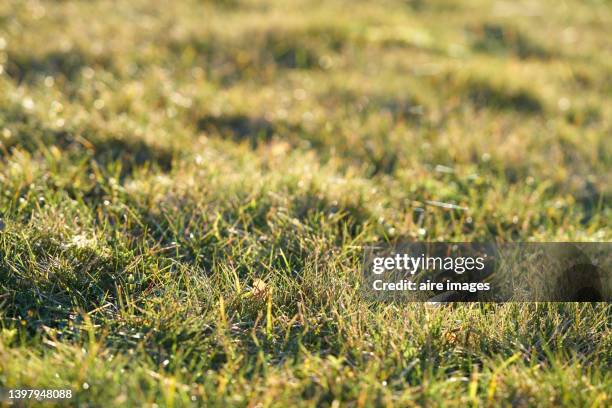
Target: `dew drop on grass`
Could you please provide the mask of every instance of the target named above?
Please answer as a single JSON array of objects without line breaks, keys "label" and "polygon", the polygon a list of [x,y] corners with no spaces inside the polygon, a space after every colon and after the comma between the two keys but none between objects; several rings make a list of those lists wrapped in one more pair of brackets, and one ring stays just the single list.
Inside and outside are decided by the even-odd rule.
[{"label": "dew drop on grass", "polygon": [[558,100],[558,105],[559,109],[563,111],[566,111],[571,107],[571,103],[569,99],[565,97],[563,97]]},{"label": "dew drop on grass", "polygon": [[30,98],[24,98],[24,99],[22,102],[22,107],[26,110],[32,110],[34,107],[34,103],[32,99]]}]

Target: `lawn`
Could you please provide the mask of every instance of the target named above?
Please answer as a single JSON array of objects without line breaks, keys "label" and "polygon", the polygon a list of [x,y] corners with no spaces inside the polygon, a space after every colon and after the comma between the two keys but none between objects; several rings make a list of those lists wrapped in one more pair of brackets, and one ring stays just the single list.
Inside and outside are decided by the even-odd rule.
[{"label": "lawn", "polygon": [[608,1],[450,1],[161,0],[99,1],[3,0],[0,4],[0,388],[71,389],[74,397],[58,403],[68,406],[449,406],[571,406],[604,407],[612,405],[612,308],[609,303],[404,304],[368,301],[358,286],[364,245],[387,241],[612,241],[612,4]]}]

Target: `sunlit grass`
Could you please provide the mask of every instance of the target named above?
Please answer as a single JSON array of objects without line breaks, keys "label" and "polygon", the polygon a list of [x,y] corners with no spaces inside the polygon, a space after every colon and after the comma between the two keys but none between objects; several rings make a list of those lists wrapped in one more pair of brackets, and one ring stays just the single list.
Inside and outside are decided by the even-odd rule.
[{"label": "sunlit grass", "polygon": [[612,10],[607,2],[386,1],[382,2],[230,1],[122,2],[8,1],[0,5],[0,388],[73,388],[76,403],[109,406],[257,405],[423,405],[608,406],[611,402],[612,341],[609,304],[525,304],[444,306],[371,304],[361,297],[356,284],[364,244],[398,238],[447,241],[610,241],[611,65]]}]

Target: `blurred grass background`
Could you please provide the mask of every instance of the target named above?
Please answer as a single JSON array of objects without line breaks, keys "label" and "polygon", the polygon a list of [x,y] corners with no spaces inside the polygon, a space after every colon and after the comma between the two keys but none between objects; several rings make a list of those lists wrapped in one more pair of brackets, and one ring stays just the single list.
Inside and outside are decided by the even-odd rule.
[{"label": "blurred grass background", "polygon": [[77,396],[70,402],[98,406],[165,406],[216,405],[255,406],[419,405],[608,406],[611,402],[611,310],[608,304],[504,304],[429,308],[424,305],[369,304],[360,297],[355,283],[363,244],[398,238],[449,241],[610,241],[612,10],[609,1],[249,1],[3,1],[0,6],[0,388],[72,388]]}]

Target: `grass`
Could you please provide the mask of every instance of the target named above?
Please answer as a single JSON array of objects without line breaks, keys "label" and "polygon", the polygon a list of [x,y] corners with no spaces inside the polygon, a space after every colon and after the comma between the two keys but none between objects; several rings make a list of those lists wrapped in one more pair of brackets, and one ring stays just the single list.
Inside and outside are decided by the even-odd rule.
[{"label": "grass", "polygon": [[612,9],[607,1],[566,2],[412,1],[353,2],[261,1],[6,1],[0,7],[0,388],[72,388],[76,396],[64,405],[103,406],[375,406],[609,406],[612,402],[612,310],[609,304],[480,304],[437,307],[366,302],[355,285],[364,244],[400,238],[437,241],[611,241],[611,147]]}]

